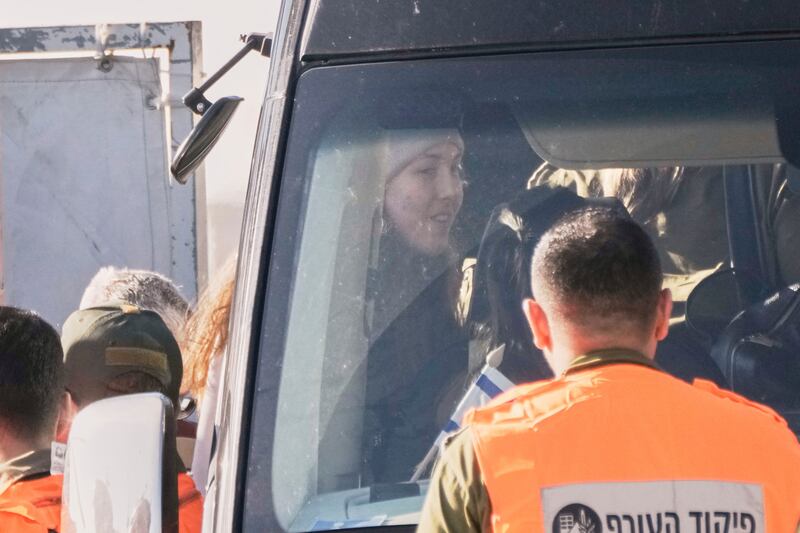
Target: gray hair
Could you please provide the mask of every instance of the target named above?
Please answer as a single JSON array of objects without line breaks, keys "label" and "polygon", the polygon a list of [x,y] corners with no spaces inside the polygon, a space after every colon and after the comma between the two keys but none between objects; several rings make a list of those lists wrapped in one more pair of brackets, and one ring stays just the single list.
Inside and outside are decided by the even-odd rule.
[{"label": "gray hair", "polygon": [[84,291],[78,308],[85,309],[111,303],[122,303],[136,306],[142,309],[152,311],[160,315],[176,339],[180,338],[189,312],[189,305],[176,286],[170,279],[158,273],[145,270],[132,270],[124,268],[119,269],[112,266],[107,266],[100,269],[94,276]]}]

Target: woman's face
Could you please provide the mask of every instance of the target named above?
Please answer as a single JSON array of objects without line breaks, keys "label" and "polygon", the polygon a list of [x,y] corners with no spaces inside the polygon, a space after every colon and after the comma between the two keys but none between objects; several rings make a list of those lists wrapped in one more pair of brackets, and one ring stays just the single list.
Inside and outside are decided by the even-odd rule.
[{"label": "woman's face", "polygon": [[449,232],[463,201],[463,184],[460,170],[462,155],[462,148],[452,140],[431,146],[414,157],[404,168],[388,180],[385,193],[384,208],[386,216],[399,233],[412,248],[427,255],[434,255],[444,252],[449,245]]}]

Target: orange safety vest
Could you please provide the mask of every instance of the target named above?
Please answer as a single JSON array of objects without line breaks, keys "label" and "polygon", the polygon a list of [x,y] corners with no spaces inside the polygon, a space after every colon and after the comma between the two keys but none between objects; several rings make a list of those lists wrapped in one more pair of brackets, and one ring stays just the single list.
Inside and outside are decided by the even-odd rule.
[{"label": "orange safety vest", "polygon": [[[15,483],[0,496],[0,533],[44,533],[59,530],[63,479],[63,475],[53,475],[29,480],[22,480]],[[189,474],[181,473],[178,477],[179,533],[199,533],[202,527],[203,499]]]},{"label": "orange safety vest", "polygon": [[772,410],[698,379],[693,387],[663,372],[640,364],[603,364],[570,372],[558,379],[521,386],[506,393],[487,406],[467,414],[465,422],[471,425],[476,457],[492,507],[492,525],[494,532],[613,533],[686,532],[707,533],[781,533],[794,532],[800,520],[800,445],[784,420]]},{"label": "orange safety vest", "polygon": [[63,475],[49,475],[32,479],[23,479],[16,482],[0,495],[0,531],[7,533],[38,533],[57,532],[60,527],[60,519]]},{"label": "orange safety vest", "polygon": [[194,482],[188,474],[179,472],[178,477],[179,522],[179,529],[180,533],[199,533],[202,528],[203,504],[203,499]]}]

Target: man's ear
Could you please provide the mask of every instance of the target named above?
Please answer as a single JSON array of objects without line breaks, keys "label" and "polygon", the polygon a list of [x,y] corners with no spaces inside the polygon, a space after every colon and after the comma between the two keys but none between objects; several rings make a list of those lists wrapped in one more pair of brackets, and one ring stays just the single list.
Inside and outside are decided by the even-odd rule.
[{"label": "man's ear", "polygon": [[667,337],[673,303],[670,289],[666,288],[660,292],[657,304],[655,330],[654,332],[656,341],[660,341]]},{"label": "man's ear", "polygon": [[73,420],[78,411],[78,408],[68,391],[63,392],[59,407],[58,419],[56,425],[56,441],[62,443],[67,443],[70,429]]},{"label": "man's ear", "polygon": [[522,306],[532,334],[535,346],[541,350],[549,350],[552,346],[552,339],[548,321],[543,309],[540,304],[533,299],[525,299]]}]

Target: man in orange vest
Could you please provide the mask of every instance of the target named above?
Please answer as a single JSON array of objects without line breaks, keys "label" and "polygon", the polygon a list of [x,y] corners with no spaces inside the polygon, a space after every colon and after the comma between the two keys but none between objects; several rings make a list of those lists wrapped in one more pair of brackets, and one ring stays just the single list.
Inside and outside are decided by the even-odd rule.
[{"label": "man in orange vest", "polygon": [[[64,323],[61,340],[63,346],[67,389],[73,402],[73,411],[77,411],[95,401],[108,397],[146,392],[159,392],[171,399],[176,413],[179,411],[179,395],[183,369],[180,349],[170,330],[157,313],[126,304],[110,305],[79,310],[72,313]],[[180,458],[176,456],[178,469],[179,533],[194,533],[201,531],[203,500]]]},{"label": "man in orange vest", "polygon": [[663,288],[658,255],[647,234],[632,219],[614,210],[593,208],[566,215],[542,237],[534,252],[531,271],[533,299],[523,303],[535,343],[544,353],[557,378],[513,388],[485,407],[466,414],[464,429],[449,441],[434,472],[418,531],[486,531],[556,533],[651,532],[793,532],[800,526],[800,445],[784,420],[768,408],[699,380],[691,386],[659,370],[653,361],[657,343],[667,336],[672,296]]},{"label": "man in orange vest", "polygon": [[66,406],[66,397],[63,391],[63,355],[57,332],[41,318],[30,312],[11,307],[0,307],[0,531],[8,533],[43,533],[59,530],[62,486],[62,475],[51,475],[51,442],[55,435],[58,416]]}]

